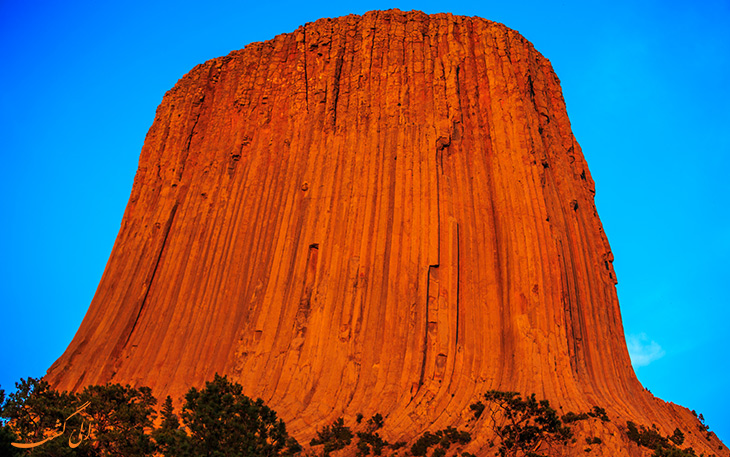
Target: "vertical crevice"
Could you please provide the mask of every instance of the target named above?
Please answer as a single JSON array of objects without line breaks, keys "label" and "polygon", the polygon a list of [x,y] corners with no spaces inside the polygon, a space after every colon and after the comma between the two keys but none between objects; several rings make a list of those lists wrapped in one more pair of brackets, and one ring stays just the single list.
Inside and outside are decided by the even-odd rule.
[{"label": "vertical crevice", "polygon": [[187,159],[190,149],[193,136],[200,117],[200,111],[197,113],[190,132],[186,140],[183,154],[177,168],[177,180],[181,181]]},{"label": "vertical crevice", "polygon": [[456,318],[455,346],[458,350],[459,336],[459,323],[460,311],[459,307],[460,281],[460,249],[459,227],[458,223],[454,223],[455,231],[454,250],[455,256],[452,267],[455,269],[455,282],[454,286]]},{"label": "vertical crevice", "polygon": [[368,77],[370,81],[372,87],[372,68],[374,52],[375,44],[375,38],[377,31],[377,26],[379,11],[376,11],[375,14],[374,25],[371,29],[373,32],[370,51],[370,57]]},{"label": "vertical crevice", "polygon": [[297,333],[301,336],[306,332],[306,326],[311,310],[311,302],[314,286],[317,267],[319,246],[316,242],[309,245],[303,290],[299,303],[296,318]]},{"label": "vertical crevice", "polygon": [[418,385],[419,389],[423,385],[424,381],[427,361],[429,342],[429,311],[431,287],[431,278],[434,276],[433,271],[438,269],[439,265],[429,265],[427,271],[426,305],[425,308],[424,331],[423,352],[420,375]]},{"label": "vertical crevice", "polygon": [[309,113],[308,92],[308,81],[307,58],[307,30],[306,23],[303,27],[304,31],[303,49],[304,55],[304,72],[305,94],[305,102],[306,112]]},{"label": "vertical crevice", "polygon": [[461,100],[460,81],[460,65],[461,64],[457,65],[455,70],[456,74],[456,92],[460,119],[459,123],[463,126],[464,121],[464,117]]},{"label": "vertical crevice", "polygon": [[335,127],[336,123],[338,102],[340,87],[340,82],[341,72],[343,64],[344,58],[344,49],[341,49],[338,53],[335,64],[334,80],[332,100],[332,110],[333,114],[332,121],[332,126]]},{"label": "vertical crevice", "polygon": [[162,257],[166,247],[169,234],[178,206],[178,203],[176,202],[173,207],[170,215],[164,229],[164,233],[162,243],[155,261],[150,278],[147,282],[147,286],[143,296],[135,318],[128,333],[124,344],[122,348],[126,347],[138,323],[139,319],[146,304],[148,296],[154,280]]}]

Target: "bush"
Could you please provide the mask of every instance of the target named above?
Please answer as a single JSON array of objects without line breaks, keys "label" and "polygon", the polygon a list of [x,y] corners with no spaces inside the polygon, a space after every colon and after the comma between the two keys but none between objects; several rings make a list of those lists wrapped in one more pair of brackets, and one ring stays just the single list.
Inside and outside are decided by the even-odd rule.
[{"label": "bush", "polygon": [[443,453],[453,444],[459,444],[463,445],[471,442],[471,436],[468,432],[458,430],[452,427],[448,427],[434,433],[426,432],[411,446],[411,454],[415,456],[426,456],[431,447],[438,445],[439,447],[435,450],[433,455],[436,455],[436,452]]},{"label": "bush", "polygon": [[587,414],[592,417],[598,418],[604,422],[610,422],[610,420],[606,412],[603,408],[596,406],[594,406],[591,412]]},{"label": "bush", "polygon": [[343,418],[339,418],[328,426],[324,426],[321,430],[317,431],[317,437],[311,440],[310,445],[324,445],[323,451],[327,456],[330,452],[342,449],[351,443],[353,435],[350,429],[344,425],[344,421]]},{"label": "bush", "polygon": [[470,408],[473,412],[474,418],[477,419],[481,416],[485,408],[485,406],[481,401],[477,401],[477,402],[470,404]]},{"label": "bush", "polygon": [[678,428],[676,428],[673,433],[673,434],[669,439],[677,445],[682,445],[684,441],[685,437],[682,431]]},{"label": "bush", "polygon": [[675,431],[671,438],[663,437],[655,428],[649,429],[643,426],[637,427],[635,423],[627,421],[627,437],[641,446],[654,450],[652,457],[696,457],[695,451],[691,448],[685,449],[681,449],[670,443],[670,440],[678,444],[684,441],[684,435],[679,429],[675,429]]},{"label": "bush", "polygon": [[388,446],[388,442],[382,439],[378,433],[370,432],[358,432],[357,435],[359,440],[358,443],[358,449],[363,451],[361,455],[366,455],[370,453],[370,449],[371,447],[374,455],[381,455],[384,447]]}]

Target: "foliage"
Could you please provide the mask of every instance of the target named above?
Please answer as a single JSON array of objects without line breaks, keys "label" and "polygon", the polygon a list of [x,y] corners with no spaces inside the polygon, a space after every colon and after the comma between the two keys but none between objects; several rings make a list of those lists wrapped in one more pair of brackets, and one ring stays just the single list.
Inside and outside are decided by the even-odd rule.
[{"label": "foliage", "polygon": [[[697,455],[691,447],[686,449],[680,449],[670,442],[670,440],[678,444],[684,441],[684,436],[680,429],[675,429],[674,434],[669,438],[662,436],[656,428],[647,429],[646,427],[642,426],[637,427],[635,423],[627,421],[627,437],[641,446],[654,450],[652,457],[693,457]],[[674,441],[679,440],[680,442]]]},{"label": "foliage", "polygon": [[583,413],[577,414],[571,411],[562,416],[561,419],[565,424],[570,423],[582,420],[588,419],[589,415],[587,413]]},{"label": "foliage", "polygon": [[78,395],[79,401],[88,405],[83,412],[85,417],[91,420],[94,432],[92,444],[97,454],[105,456],[136,457],[151,455],[155,452],[155,446],[150,436],[146,433],[146,429],[151,429],[156,415],[154,407],[157,402],[148,387],[134,388],[128,385],[124,386],[117,384],[109,384],[102,386],[88,386]]},{"label": "foliage", "polygon": [[494,431],[500,441],[498,449],[498,456],[523,456],[536,457],[546,455],[541,453],[545,447],[552,449],[556,445],[564,445],[572,436],[572,430],[563,424],[556,411],[552,408],[547,400],[537,400],[534,394],[524,399],[516,392],[504,392],[491,390],[484,396],[489,409]]},{"label": "foliage", "polygon": [[0,389],[0,455],[12,457],[20,454],[17,448],[11,446],[11,442],[17,442],[18,438],[10,427],[6,422],[4,411],[5,407],[5,393],[3,389]]},{"label": "foliage", "polygon": [[389,445],[390,448],[394,450],[400,449],[401,448],[407,444],[405,441],[399,441]]},{"label": "foliage", "polygon": [[458,430],[452,427],[448,427],[445,429],[439,430],[433,433],[427,431],[420,437],[416,441],[411,448],[411,453],[415,456],[426,456],[430,448],[437,445],[440,446],[433,452],[432,456],[444,455],[446,450],[453,444],[468,444],[471,440],[471,436],[468,432]]},{"label": "foliage", "polygon": [[[88,387],[78,394],[54,391],[45,380],[26,378],[16,383],[16,391],[10,394],[2,409],[2,415],[10,432],[14,435],[15,442],[37,443],[50,439],[40,446],[21,451],[22,455],[37,456],[126,456],[133,457],[151,455],[156,451],[154,444],[144,429],[152,427],[156,401],[148,388],[137,389],[117,384]],[[81,443],[72,449],[72,443]]]},{"label": "foliage", "polygon": [[439,443],[441,439],[439,436],[430,432],[426,431],[423,435],[421,435],[411,447],[411,453],[415,456],[426,456],[429,448]]},{"label": "foliage", "polygon": [[[161,410],[162,421],[159,428],[154,428],[156,400],[147,387],[136,388],[114,384],[87,387],[79,394],[54,391],[45,381],[31,378],[16,383],[17,390],[6,398],[0,389],[0,455],[14,455],[56,457],[111,457],[116,456],[133,457],[165,455],[169,457],[208,456],[222,457],[235,456],[280,456],[301,451],[301,446],[286,433],[284,422],[276,418],[276,414],[259,400],[254,401],[242,394],[242,387],[218,375],[200,391],[193,388],[188,392],[182,414],[184,428],[174,412],[171,397],[166,398]],[[11,442],[38,443],[48,438],[55,438],[29,449],[20,449],[10,446]],[[73,442],[81,444],[74,448],[69,445]]]},{"label": "foliage", "polygon": [[370,432],[358,432],[357,436],[359,440],[357,445],[358,451],[358,455],[369,455],[371,448],[374,455],[381,455],[383,448],[389,444],[388,442],[381,437],[378,433]]},{"label": "foliage", "polygon": [[474,412],[473,413],[475,419],[479,419],[481,416],[485,408],[485,405],[480,401],[478,401],[470,405],[470,409]]},{"label": "foliage", "polygon": [[384,424],[384,420],[381,414],[380,413],[376,413],[375,415],[370,418],[367,422],[368,429],[369,431],[373,431],[382,428]]},{"label": "foliage", "polygon": [[673,434],[669,439],[677,445],[682,445],[685,439],[684,433],[678,428],[675,428]]},{"label": "foliage", "polygon": [[353,436],[352,432],[349,428],[345,426],[343,418],[339,418],[330,425],[325,426],[317,432],[317,437],[311,440],[310,445],[324,445],[323,451],[325,455],[329,455],[330,452],[341,449],[350,444]]},{"label": "foliage", "polygon": [[590,417],[598,418],[604,422],[610,422],[610,420],[606,412],[603,408],[596,406],[594,406],[591,412],[587,413]]},{"label": "foliage", "polygon": [[172,456],[177,452],[183,455],[189,454],[190,452],[187,434],[180,427],[180,422],[178,416],[174,414],[174,409],[171,396],[168,396],[163,404],[161,411],[162,422],[159,428],[155,429],[152,433],[152,437],[157,444],[159,450],[163,455]]},{"label": "foliage", "polygon": [[11,428],[5,424],[0,424],[0,455],[11,457],[17,456],[21,455],[21,451],[10,444],[18,441],[17,437],[13,432]]},{"label": "foliage", "polygon": [[561,417],[562,422],[566,424],[582,420],[585,420],[591,417],[599,419],[604,422],[610,422],[610,419],[604,409],[595,405],[590,412],[577,414],[571,411],[567,413]]},{"label": "foliage", "polygon": [[13,452],[17,455],[59,457],[72,456],[90,456],[99,455],[90,445],[89,441],[82,441],[81,445],[74,450],[69,447],[68,435],[75,431],[79,431],[85,418],[79,414],[74,415],[82,403],[75,394],[60,393],[50,388],[49,384],[45,381],[29,377],[16,382],[16,391],[9,394],[2,408],[2,414],[4,434],[3,441],[12,436],[13,442],[36,443],[49,439],[41,446],[23,450],[13,447]]},{"label": "foliage", "polygon": [[297,441],[292,441],[288,435],[284,422],[277,418],[276,413],[265,405],[261,399],[253,400],[242,393],[242,386],[216,374],[213,382],[207,382],[205,388],[200,391],[193,387],[185,396],[185,403],[182,410],[182,418],[189,437],[175,455],[182,456],[203,456],[222,457],[245,456],[277,456],[298,445]]},{"label": "foliage", "polygon": [[[384,417],[379,413],[377,413],[367,420],[365,431],[357,432],[358,441],[357,446],[357,455],[360,456],[369,455],[372,449],[373,455],[381,455],[384,447],[390,444],[377,433],[374,432],[384,426]],[[358,415],[361,422],[362,418],[362,415]]]}]

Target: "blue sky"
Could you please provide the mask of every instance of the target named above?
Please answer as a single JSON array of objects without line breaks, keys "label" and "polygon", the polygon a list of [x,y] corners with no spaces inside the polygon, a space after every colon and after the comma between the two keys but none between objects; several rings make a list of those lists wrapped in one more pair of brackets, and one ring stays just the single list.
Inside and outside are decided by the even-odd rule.
[{"label": "blue sky", "polygon": [[256,41],[264,41],[315,19],[389,8],[479,16],[501,22],[525,35],[551,62],[561,81],[572,125],[596,181],[598,210],[614,253],[624,327],[638,377],[656,396],[702,412],[711,428],[730,445],[730,356],[729,333],[730,170],[730,1],[615,1],[604,3],[579,1],[383,2],[246,2],[127,1],[123,2],[0,0],[0,215],[0,313],[3,323],[0,356],[0,385],[7,390],[21,377],[40,377],[71,340],[90,303],[112,247],[129,196],[141,145],[164,93],[193,66]]}]

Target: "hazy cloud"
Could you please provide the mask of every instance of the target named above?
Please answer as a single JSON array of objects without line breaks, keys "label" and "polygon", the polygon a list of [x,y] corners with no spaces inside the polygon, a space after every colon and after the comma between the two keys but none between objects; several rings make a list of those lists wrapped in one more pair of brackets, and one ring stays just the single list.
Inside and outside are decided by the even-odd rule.
[{"label": "hazy cloud", "polygon": [[665,352],[658,343],[649,339],[645,332],[637,335],[627,335],[626,340],[629,353],[633,367],[640,367],[648,365],[652,362],[661,358],[665,355]]}]

